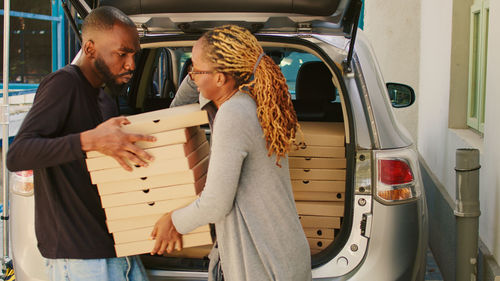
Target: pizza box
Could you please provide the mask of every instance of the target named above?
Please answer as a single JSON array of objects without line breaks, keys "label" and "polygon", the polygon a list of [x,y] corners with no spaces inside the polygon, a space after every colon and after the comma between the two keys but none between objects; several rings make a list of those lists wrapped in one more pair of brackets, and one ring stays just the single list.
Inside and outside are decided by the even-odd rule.
[{"label": "pizza box", "polygon": [[[146,190],[151,188],[168,186],[192,183],[196,183],[198,179],[205,175],[208,169],[209,159],[207,158],[200,162],[191,169],[174,173],[163,174],[152,176],[137,177],[137,178],[123,180],[123,179],[112,182],[99,183],[97,186],[100,196],[101,195],[133,191]],[[204,187],[196,185],[196,189],[200,190]]]},{"label": "pizza box", "polygon": [[[118,257],[150,253],[153,248],[155,244],[155,240],[144,240],[142,241],[138,241],[127,243],[119,244],[115,244],[115,250]],[[201,233],[186,234],[182,236],[183,248],[197,247],[198,246],[209,245],[213,244],[210,232],[199,232]]]},{"label": "pizza box", "polygon": [[329,216],[316,216],[304,215],[300,215],[299,218],[301,224],[303,228],[330,228],[339,229],[341,225],[341,223],[340,216],[335,217]]},{"label": "pizza box", "polygon": [[201,161],[208,161],[208,156],[210,149],[208,142],[205,142],[204,145],[200,146],[197,150],[191,153],[186,157],[171,159],[161,159],[150,162],[147,167],[137,166],[139,165],[133,166],[132,171],[127,171],[121,167],[90,172],[90,176],[93,184],[99,185],[100,183],[118,181],[137,178],[166,174],[180,172],[192,169],[197,164]]},{"label": "pizza box", "polygon": [[320,146],[344,146],[345,138],[345,131],[343,122],[320,122],[302,121],[298,123],[304,135],[304,140],[305,144],[309,145]]},{"label": "pizza box", "polygon": [[[156,142],[140,141],[136,142],[135,145],[143,149],[176,144],[181,144],[185,143],[194,136],[198,136],[199,131],[204,135],[204,130],[201,130],[198,125],[193,127],[183,128],[151,134],[149,135],[156,137]],[[99,157],[105,157],[108,156],[97,151],[90,151],[86,153],[87,159]]]},{"label": "pizza box", "polygon": [[332,169],[346,169],[346,158],[330,158],[308,157],[289,157],[288,160],[289,164],[289,168],[309,168]]},{"label": "pizza box", "polygon": [[291,180],[330,180],[332,181],[337,180],[341,181],[345,180],[346,174],[346,169],[290,169],[290,176]]},{"label": "pizza box", "polygon": [[297,211],[299,215],[325,216],[343,216],[344,212],[344,202],[329,202],[307,201],[295,201]]},{"label": "pizza box", "polygon": [[291,180],[293,191],[323,192],[345,192],[346,187],[345,186],[345,181],[343,180],[334,181],[320,180]]}]

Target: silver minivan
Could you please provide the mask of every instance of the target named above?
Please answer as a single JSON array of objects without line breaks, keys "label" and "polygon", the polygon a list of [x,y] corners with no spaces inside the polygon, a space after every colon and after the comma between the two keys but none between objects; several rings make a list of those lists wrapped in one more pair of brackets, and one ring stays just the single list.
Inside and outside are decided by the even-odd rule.
[{"label": "silver minivan", "polygon": [[[246,27],[254,33],[266,52],[280,67],[287,81],[299,122],[343,123],[345,139],[345,178],[342,182],[342,191],[334,194],[325,194],[312,200],[305,198],[304,192],[296,192],[296,201],[307,200],[321,208],[328,201],[343,202],[343,214],[322,214],[336,220],[336,226],[309,232],[303,223],[311,248],[313,280],[407,281],[424,280],[427,242],[427,212],[417,153],[414,142],[404,128],[398,125],[393,113],[393,107],[409,107],[415,100],[415,94],[410,87],[396,83],[385,83],[370,45],[357,26],[361,5],[361,0],[264,0],[211,0],[159,1],[135,0],[69,0],[82,19],[97,5],[110,5],[119,8],[131,17],[140,32],[142,52],[137,58],[137,68],[131,83],[122,89],[112,89],[122,114],[134,114],[168,107],[189,69],[192,45],[205,30],[225,24],[236,24]],[[34,231],[33,185],[30,173],[15,173],[11,181],[11,231],[14,266],[18,280],[46,280],[43,260],[36,246]],[[164,256],[141,255],[151,280],[206,280],[208,265],[206,248],[193,251]],[[302,162],[315,160],[305,156]],[[301,184],[307,185],[310,180],[304,179]],[[208,138],[211,132],[207,126],[206,131]],[[332,236],[326,238],[326,229]]]}]

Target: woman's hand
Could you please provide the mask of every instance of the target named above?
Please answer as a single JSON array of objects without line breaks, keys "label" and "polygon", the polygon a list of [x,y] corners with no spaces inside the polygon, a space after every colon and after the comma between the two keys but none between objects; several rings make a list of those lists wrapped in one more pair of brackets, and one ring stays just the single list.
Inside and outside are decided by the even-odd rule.
[{"label": "woman's hand", "polygon": [[172,221],[171,212],[165,214],[157,221],[151,234],[152,239],[156,240],[155,245],[151,252],[151,256],[156,254],[161,255],[165,252],[170,253],[174,250],[174,248],[180,251],[182,248],[182,234],[178,233]]}]

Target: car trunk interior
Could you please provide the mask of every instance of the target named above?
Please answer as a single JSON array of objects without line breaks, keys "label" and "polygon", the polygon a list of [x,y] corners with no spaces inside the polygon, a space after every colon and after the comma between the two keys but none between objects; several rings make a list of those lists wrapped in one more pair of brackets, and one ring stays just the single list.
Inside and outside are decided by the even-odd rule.
[{"label": "car trunk interior", "polygon": [[[258,36],[264,50],[280,67],[287,81],[302,132],[296,135],[296,145],[289,155],[289,165],[292,184],[298,214],[311,249],[313,267],[323,264],[332,259],[344,245],[350,233],[353,194],[354,160],[353,130],[349,125],[349,102],[341,76],[337,61],[333,62],[321,49],[304,39],[278,37],[274,36]],[[137,71],[127,91],[118,96],[122,114],[134,114],[168,107],[190,66],[191,49],[197,37],[183,37],[178,35],[146,38],[142,42],[142,51],[137,63]],[[212,245],[190,248],[162,256],[152,256],[146,253],[141,257],[147,269],[207,271],[209,261],[207,256]],[[211,135],[208,125],[205,129],[208,139]]]}]

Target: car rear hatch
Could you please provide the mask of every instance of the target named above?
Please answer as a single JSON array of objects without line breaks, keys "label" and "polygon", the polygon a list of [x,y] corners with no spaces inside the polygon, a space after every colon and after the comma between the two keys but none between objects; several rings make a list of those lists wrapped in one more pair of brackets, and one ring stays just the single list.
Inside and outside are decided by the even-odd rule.
[{"label": "car rear hatch", "polygon": [[[131,17],[143,35],[199,33],[224,24],[236,24],[247,28],[255,33],[292,34],[342,35],[351,39],[349,52],[346,57],[344,67],[350,72],[349,66],[352,58],[352,51],[355,41],[357,26],[362,4],[361,0],[257,0],[253,1],[239,0],[218,0],[210,1],[200,0],[178,1],[140,0],[61,0],[64,8],[66,1],[69,1],[76,10],[81,18],[85,18],[91,9],[100,6],[115,6]],[[69,17],[74,29],[76,29],[75,19],[65,7],[65,13]]]}]

